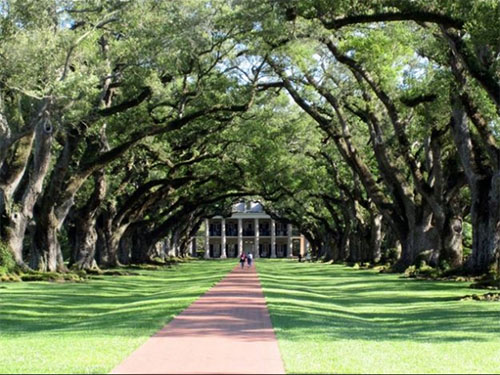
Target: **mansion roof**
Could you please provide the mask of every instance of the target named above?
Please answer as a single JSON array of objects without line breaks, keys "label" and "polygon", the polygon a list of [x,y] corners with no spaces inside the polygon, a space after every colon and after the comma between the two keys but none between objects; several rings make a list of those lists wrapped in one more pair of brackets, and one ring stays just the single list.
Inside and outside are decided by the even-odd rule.
[{"label": "mansion roof", "polygon": [[252,201],[250,202],[239,202],[233,205],[232,210],[233,213],[263,213],[265,212],[261,203]]},{"label": "mansion roof", "polygon": [[[261,203],[256,201],[244,201],[233,204],[231,218],[271,218],[265,211]],[[223,218],[220,216],[216,216],[213,218],[218,219]]]}]

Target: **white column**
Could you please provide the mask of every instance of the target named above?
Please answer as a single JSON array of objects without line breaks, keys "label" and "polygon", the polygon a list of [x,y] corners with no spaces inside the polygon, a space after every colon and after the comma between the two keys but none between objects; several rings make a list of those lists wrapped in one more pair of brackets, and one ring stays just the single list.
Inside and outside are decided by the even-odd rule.
[{"label": "white column", "polygon": [[243,251],[243,231],[242,220],[240,217],[238,220],[238,257],[241,256],[241,255]]},{"label": "white column", "polygon": [[209,239],[210,235],[209,230],[209,220],[207,219],[205,219],[205,252],[204,257],[205,259],[209,259],[210,257],[210,243]]},{"label": "white column", "polygon": [[221,254],[220,258],[223,259],[227,258],[226,249],[226,222],[224,218],[223,217],[221,224]]},{"label": "white column", "polygon": [[292,257],[293,244],[292,243],[292,226],[293,225],[289,224],[287,226],[287,249],[288,247],[287,253],[287,257]]},{"label": "white column", "polygon": [[255,242],[254,240],[255,246],[255,250],[256,248],[255,254],[255,258],[259,258],[260,257],[259,250],[259,241],[260,237],[259,224],[259,219],[257,218],[255,218]]},{"label": "white column", "polygon": [[275,220],[273,219],[271,219],[271,258],[276,258],[276,229]]},{"label": "white column", "polygon": [[304,256],[305,254],[305,238],[301,233],[300,238],[300,248],[299,252],[301,256]]}]

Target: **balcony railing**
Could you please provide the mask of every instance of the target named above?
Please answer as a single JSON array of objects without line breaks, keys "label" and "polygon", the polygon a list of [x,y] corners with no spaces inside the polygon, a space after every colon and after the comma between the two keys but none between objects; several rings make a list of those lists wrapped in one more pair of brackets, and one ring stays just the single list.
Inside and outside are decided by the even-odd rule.
[{"label": "balcony railing", "polygon": [[[231,236],[238,237],[238,230],[235,228],[226,228],[226,236]],[[220,228],[208,231],[210,236],[219,237],[223,234]],[[255,236],[255,229],[243,229],[242,232],[243,236]],[[267,229],[259,229],[259,236],[271,236],[271,230]],[[277,236],[287,236],[289,231],[285,230],[280,230],[276,229],[275,234]],[[292,229],[292,236],[298,236],[300,235],[299,231]]]}]

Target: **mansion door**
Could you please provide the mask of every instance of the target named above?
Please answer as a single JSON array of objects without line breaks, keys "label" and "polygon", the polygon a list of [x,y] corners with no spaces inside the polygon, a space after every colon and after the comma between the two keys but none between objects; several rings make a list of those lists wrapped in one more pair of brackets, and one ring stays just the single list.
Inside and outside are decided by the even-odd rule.
[{"label": "mansion door", "polygon": [[252,253],[253,257],[255,258],[256,253],[253,241],[246,241],[245,240],[243,249],[246,254],[251,253]]}]

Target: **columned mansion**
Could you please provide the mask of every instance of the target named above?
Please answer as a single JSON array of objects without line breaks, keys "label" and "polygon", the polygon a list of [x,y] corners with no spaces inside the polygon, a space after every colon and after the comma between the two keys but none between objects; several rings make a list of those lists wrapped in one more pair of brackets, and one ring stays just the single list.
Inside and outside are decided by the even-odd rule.
[{"label": "columned mansion", "polygon": [[303,255],[307,252],[308,243],[302,235],[296,231],[292,225],[276,221],[266,214],[261,204],[257,202],[241,202],[233,205],[231,217],[216,216],[205,220],[204,240],[205,244],[205,258],[224,258],[239,257],[242,252],[252,253],[255,258],[282,258]]}]

